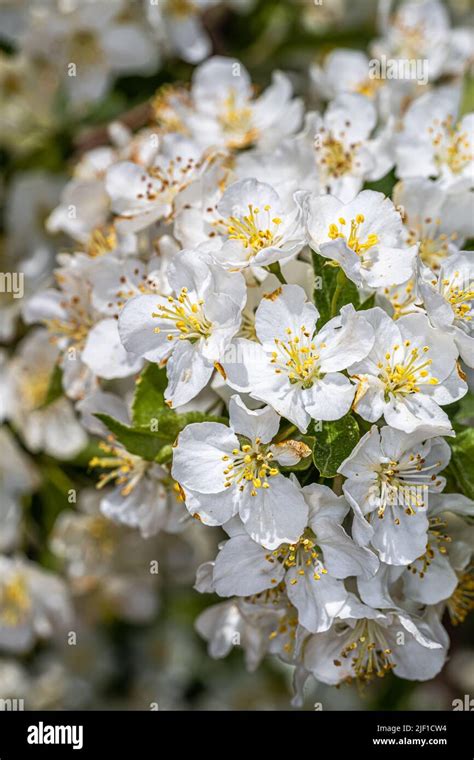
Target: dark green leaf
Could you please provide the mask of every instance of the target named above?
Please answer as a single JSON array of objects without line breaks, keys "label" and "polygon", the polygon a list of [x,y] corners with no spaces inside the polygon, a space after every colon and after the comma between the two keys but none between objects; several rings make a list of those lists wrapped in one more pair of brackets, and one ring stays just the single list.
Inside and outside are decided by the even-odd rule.
[{"label": "dark green leaf", "polygon": [[455,425],[464,427],[469,426],[474,426],[474,393],[469,393],[461,399],[459,403],[459,408],[454,417]]},{"label": "dark green leaf", "polygon": [[154,460],[162,448],[169,443],[168,439],[155,432],[148,431],[127,426],[120,422],[105,414],[97,413],[95,416],[104,423],[122,445],[131,453],[150,461]]},{"label": "dark green leaf", "polygon": [[320,313],[320,317],[317,324],[318,330],[331,319],[331,317],[337,315],[344,304],[353,303],[357,309],[359,303],[359,294],[356,285],[346,278],[339,266],[334,266],[326,259],[313,251],[313,266],[315,277],[314,300],[317,308]]},{"label": "dark green leaf", "polygon": [[452,459],[450,464],[450,468],[457,482],[464,493],[469,498],[474,499],[474,429],[467,429],[461,433],[455,438],[449,441],[452,449]]},{"label": "dark green leaf", "polygon": [[159,368],[157,364],[149,364],[142,372],[137,382],[132,407],[132,419],[135,427],[144,427],[150,429],[152,422],[157,416],[160,411],[167,408],[165,404],[164,394],[167,384],[166,370],[163,368]]},{"label": "dark green leaf", "polygon": [[360,438],[360,434],[357,422],[350,413],[335,422],[322,422],[321,431],[309,429],[316,436],[313,450],[313,460],[322,477],[331,478],[336,476],[338,468],[345,458],[350,454]]},{"label": "dark green leaf", "polygon": [[371,182],[366,182],[364,185],[364,189],[369,189],[375,191],[382,192],[386,196],[391,197],[393,188],[396,182],[396,179],[394,171],[392,171],[379,180]]},{"label": "dark green leaf", "polygon": [[125,425],[106,414],[96,414],[95,416],[102,421],[118,440],[130,453],[138,455],[144,459],[164,462],[169,459],[169,448],[175,441],[180,431],[189,424],[196,422],[212,421],[226,424],[227,419],[198,412],[191,412],[178,414],[167,408],[157,411],[154,417],[148,421],[149,428]]}]

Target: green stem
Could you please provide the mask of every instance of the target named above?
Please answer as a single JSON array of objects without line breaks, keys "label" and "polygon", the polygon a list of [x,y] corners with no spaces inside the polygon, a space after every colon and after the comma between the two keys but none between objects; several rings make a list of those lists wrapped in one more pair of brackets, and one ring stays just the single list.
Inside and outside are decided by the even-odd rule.
[{"label": "green stem", "polygon": [[287,282],[281,270],[280,264],[279,262],[275,262],[266,267],[269,272],[275,275],[282,284],[287,284]]},{"label": "green stem", "polygon": [[293,433],[298,430],[298,429],[296,425],[290,425],[290,426],[283,430],[276,436],[275,441],[275,442],[279,442],[287,440],[289,436]]},{"label": "green stem", "polygon": [[338,312],[338,303],[339,297],[341,293],[346,282],[346,277],[344,271],[340,268],[336,280],[336,285],[331,301],[331,318],[335,316]]}]

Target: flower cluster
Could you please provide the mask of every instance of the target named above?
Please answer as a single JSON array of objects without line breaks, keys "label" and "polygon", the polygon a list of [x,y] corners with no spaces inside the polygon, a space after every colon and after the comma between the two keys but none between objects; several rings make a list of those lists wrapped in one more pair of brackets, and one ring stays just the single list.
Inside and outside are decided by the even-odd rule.
[{"label": "flower cluster", "polygon": [[[22,43],[31,56],[50,51],[68,61],[75,44],[88,73],[73,82],[72,99],[99,99],[113,73],[154,66],[153,34],[196,64],[189,85],[164,85],[152,99],[150,123],[134,132],[118,120],[108,128],[107,143],[82,153],[57,203],[53,192],[45,228],[63,240],[52,277],[42,270],[39,245],[20,316],[30,329],[13,354],[0,357],[1,417],[10,424],[0,431],[11,464],[1,473],[0,546],[0,650],[25,652],[36,639],[58,634],[72,614],[65,586],[78,596],[91,592],[132,621],[147,621],[156,610],[155,582],[146,565],[175,540],[199,558],[195,589],[223,598],[200,614],[195,625],[216,658],[241,645],[251,670],[269,653],[295,667],[295,704],[300,704],[306,679],[311,675],[325,684],[371,680],[388,672],[409,680],[433,679],[445,663],[450,642],[442,621],[461,623],[474,605],[473,548],[474,484],[460,462],[474,446],[461,411],[474,382],[474,233],[474,114],[461,110],[462,77],[469,64],[469,32],[451,29],[442,5],[434,0],[404,3],[385,23],[371,49],[377,60],[424,59],[427,82],[375,76],[366,53],[337,49],[310,72],[310,100],[295,94],[291,76],[276,70],[266,88],[258,91],[241,61],[210,54],[210,42],[198,25],[198,10],[215,3],[167,1],[148,5],[147,31],[120,3],[106,3],[108,22],[79,2],[53,26],[46,10],[31,12]],[[87,461],[97,489],[84,488],[78,508],[62,510],[54,525],[50,552],[63,563],[65,580],[52,577],[21,555],[21,495],[34,489],[38,475],[23,450],[64,461],[80,455],[89,440],[94,448]],[[5,337],[14,336],[19,315],[9,307]]]}]

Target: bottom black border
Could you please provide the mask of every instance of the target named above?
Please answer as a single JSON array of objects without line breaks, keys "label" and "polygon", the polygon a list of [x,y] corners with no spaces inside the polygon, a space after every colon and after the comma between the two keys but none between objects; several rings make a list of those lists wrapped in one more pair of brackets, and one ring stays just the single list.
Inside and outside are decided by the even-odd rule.
[{"label": "bottom black border", "polygon": [[[360,712],[356,711],[274,712],[180,712],[176,711],[124,712],[9,712],[0,712],[0,760],[22,760],[25,756],[42,758],[95,757],[102,750],[124,757],[156,757],[163,753],[197,750],[211,754],[241,751],[247,756],[261,750],[267,754],[275,752],[293,756],[307,754],[321,755],[322,748],[343,758],[345,752],[352,758],[355,751],[363,757],[397,757],[402,752],[411,757],[430,758],[450,757],[454,760],[474,760],[474,723],[471,712]],[[71,741],[77,745],[63,743],[51,744],[49,739]]]}]

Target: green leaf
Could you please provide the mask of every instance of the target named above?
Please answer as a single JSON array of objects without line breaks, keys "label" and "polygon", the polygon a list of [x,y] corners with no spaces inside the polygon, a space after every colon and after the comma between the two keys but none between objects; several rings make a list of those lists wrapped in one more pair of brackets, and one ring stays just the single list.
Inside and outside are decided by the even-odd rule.
[{"label": "green leaf", "polygon": [[319,254],[312,252],[313,266],[315,277],[314,300],[320,314],[318,325],[318,330],[338,313],[345,304],[352,303],[357,307],[359,303],[359,294],[356,285],[346,278],[340,266],[334,266],[326,259]]},{"label": "green leaf", "polygon": [[450,441],[452,452],[452,459],[450,464],[450,468],[459,485],[464,493],[468,498],[474,499],[474,470],[473,466],[474,458],[474,429],[467,429]]},{"label": "green leaf", "polygon": [[95,416],[104,423],[122,445],[131,453],[141,457],[146,460],[153,461],[163,447],[170,442],[167,438],[156,432],[147,431],[128,426],[113,418],[106,414],[97,413]]},{"label": "green leaf", "polygon": [[396,182],[396,176],[393,170],[382,178],[376,181],[368,182],[364,183],[364,189],[369,189],[375,191],[382,192],[386,196],[391,197],[393,188]]},{"label": "green leaf", "polygon": [[332,478],[336,476],[338,468],[345,458],[350,454],[360,438],[360,433],[357,421],[350,413],[335,422],[322,422],[322,428],[319,432],[313,425],[309,431],[316,437],[313,449],[313,461],[323,478]]},{"label": "green leaf", "polygon": [[142,372],[137,382],[135,393],[132,406],[132,418],[134,426],[150,428],[152,420],[156,418],[159,411],[167,408],[165,404],[164,394],[167,384],[166,370],[160,367],[156,364],[149,364]]},{"label": "green leaf", "polygon": [[170,447],[176,440],[181,430],[191,423],[209,421],[227,424],[227,419],[220,417],[214,416],[199,412],[191,412],[178,414],[166,408],[157,411],[152,420],[148,420],[148,427],[128,426],[106,414],[95,414],[116,437],[119,442],[131,453],[150,461],[166,462],[170,459]]},{"label": "green leaf", "polygon": [[47,391],[45,398],[41,406],[41,408],[47,407],[59,398],[63,396],[63,387],[62,382],[63,372],[59,365],[56,365],[51,374]]},{"label": "green leaf", "polygon": [[474,426],[474,393],[469,393],[461,399],[459,403],[459,408],[454,417],[454,423],[458,426],[465,427],[470,426]]},{"label": "green leaf", "polygon": [[358,304],[360,305],[356,306],[357,310],[364,310],[373,308],[375,305],[375,293],[371,295],[363,301]]}]

